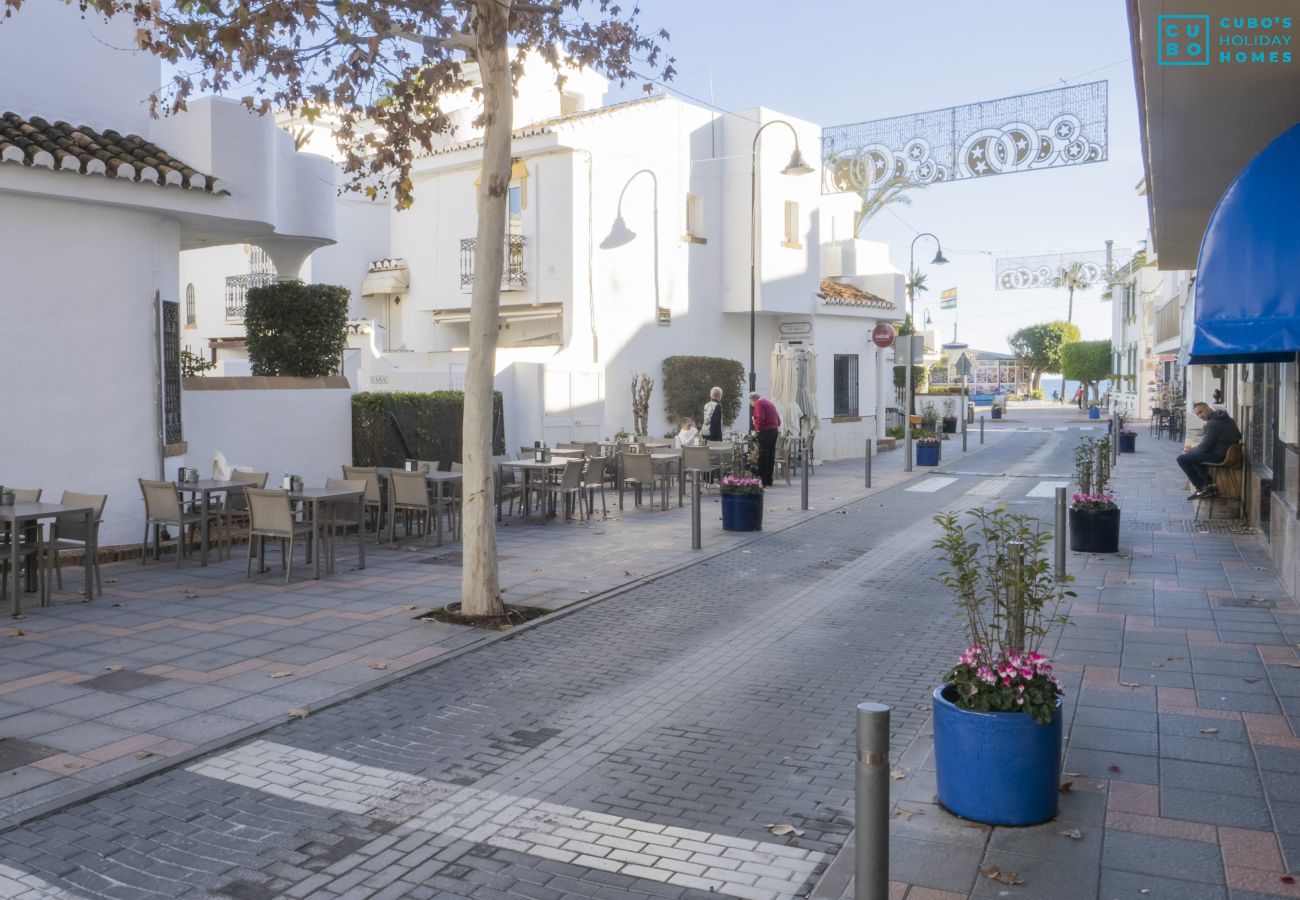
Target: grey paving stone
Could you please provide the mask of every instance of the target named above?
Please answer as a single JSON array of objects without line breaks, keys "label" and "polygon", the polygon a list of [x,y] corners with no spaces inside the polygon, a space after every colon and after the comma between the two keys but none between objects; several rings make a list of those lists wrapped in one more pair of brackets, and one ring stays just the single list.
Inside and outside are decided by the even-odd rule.
[{"label": "grey paving stone", "polygon": [[[1164,817],[1242,828],[1262,829],[1270,827],[1269,807],[1261,797],[1239,796],[1184,788],[1162,787],[1160,793],[1161,813]],[[1210,781],[1204,786],[1214,786],[1216,782]]]},{"label": "grey paving stone", "polygon": [[1191,841],[1126,832],[1108,831],[1103,852],[1103,868],[1127,872],[1215,884],[1224,884],[1222,865],[1217,846]]},{"label": "grey paving stone", "polygon": [[890,842],[890,867],[891,879],[931,888],[966,894],[974,887],[975,872],[982,858],[982,849],[902,838]]},{"label": "grey paving stone", "polygon": [[982,862],[982,867],[995,866],[1000,870],[1013,872],[1025,883],[1021,885],[1009,886],[992,879],[981,877],[977,879],[972,897],[1004,897],[1043,898],[1050,897],[1054,900],[1089,900],[1098,896],[1099,874],[1095,860],[1071,856],[1067,859],[1058,854],[1056,858],[1017,854],[990,849]]},{"label": "grey paving stone", "polygon": [[[1149,898],[1153,900],[1228,900],[1228,891],[1223,885],[1199,883],[1103,868],[1101,874],[1099,898]],[[1244,896],[1237,892],[1233,892],[1234,899]]]}]

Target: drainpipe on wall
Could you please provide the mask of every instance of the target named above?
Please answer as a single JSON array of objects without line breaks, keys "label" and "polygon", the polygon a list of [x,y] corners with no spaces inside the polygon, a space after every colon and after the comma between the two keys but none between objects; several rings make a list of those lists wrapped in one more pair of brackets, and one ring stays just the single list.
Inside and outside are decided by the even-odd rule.
[{"label": "drainpipe on wall", "polygon": [[156,417],[158,457],[157,462],[157,480],[165,480],[165,450],[166,444],[162,389],[161,304],[160,291],[156,290],[153,302],[153,322],[154,370],[153,389]]}]

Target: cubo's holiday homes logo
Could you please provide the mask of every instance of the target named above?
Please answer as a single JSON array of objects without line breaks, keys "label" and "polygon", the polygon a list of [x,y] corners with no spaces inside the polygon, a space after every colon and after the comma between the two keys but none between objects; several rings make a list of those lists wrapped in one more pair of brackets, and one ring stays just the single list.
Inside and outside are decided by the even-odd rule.
[{"label": "cubo's holiday homes logo", "polygon": [[1292,63],[1292,17],[1221,16],[1213,20],[1207,15],[1162,15],[1157,18],[1158,40],[1157,63],[1163,66],[1208,66],[1212,63],[1226,65]]}]

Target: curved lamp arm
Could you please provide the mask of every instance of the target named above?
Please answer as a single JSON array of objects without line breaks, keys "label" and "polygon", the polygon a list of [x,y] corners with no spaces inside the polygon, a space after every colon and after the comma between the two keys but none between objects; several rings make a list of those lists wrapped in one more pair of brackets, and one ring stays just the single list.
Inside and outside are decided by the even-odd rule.
[{"label": "curved lamp arm", "polygon": [[[644,168],[632,174],[625,183],[620,193],[617,205],[615,225],[607,242],[614,237],[616,242],[604,246],[615,246],[632,240],[636,235],[625,226],[621,211],[621,205],[628,188],[641,174],[649,175],[653,184],[652,204],[653,208],[653,270],[655,313],[655,321],[658,322],[660,309],[659,230],[658,181],[656,172],[648,168]],[[615,235],[621,236],[615,239]]]}]

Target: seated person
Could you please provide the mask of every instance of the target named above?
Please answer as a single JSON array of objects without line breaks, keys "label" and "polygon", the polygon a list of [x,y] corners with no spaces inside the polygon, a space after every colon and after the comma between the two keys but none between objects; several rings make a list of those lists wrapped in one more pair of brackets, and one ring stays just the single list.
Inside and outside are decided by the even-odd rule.
[{"label": "seated person", "polygon": [[1204,467],[1206,463],[1221,463],[1231,446],[1241,440],[1241,432],[1227,412],[1222,410],[1215,410],[1204,401],[1193,404],[1193,413],[1205,423],[1202,440],[1198,445],[1177,457],[1177,463],[1187,476],[1194,489],[1187,499],[1191,500],[1215,497],[1218,492],[1210,474]]},{"label": "seated person", "polygon": [[674,441],[674,446],[679,449],[685,446],[692,446],[696,444],[699,436],[699,432],[695,425],[694,420],[689,417],[684,417],[681,421],[681,427]]}]

